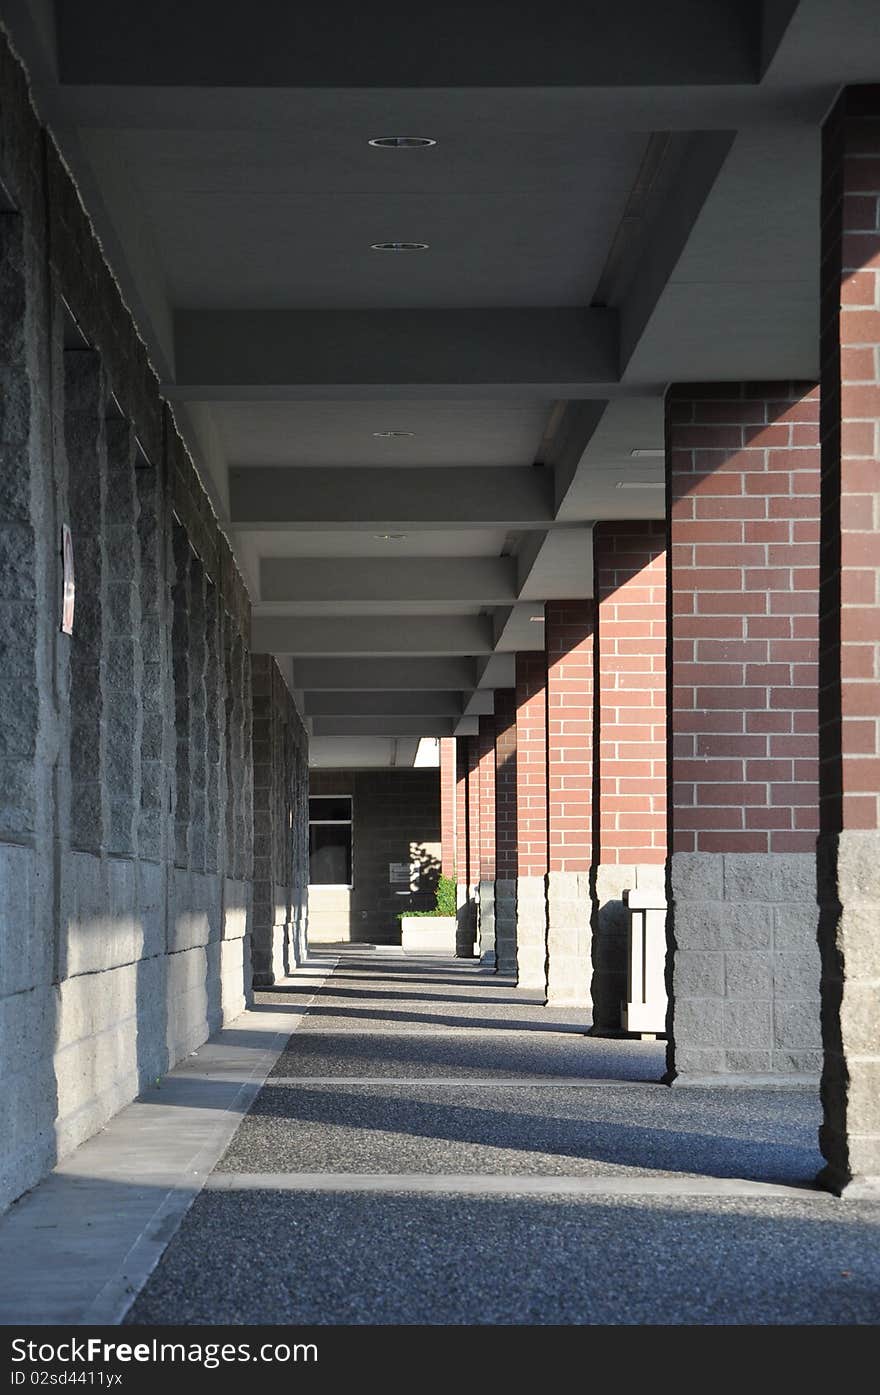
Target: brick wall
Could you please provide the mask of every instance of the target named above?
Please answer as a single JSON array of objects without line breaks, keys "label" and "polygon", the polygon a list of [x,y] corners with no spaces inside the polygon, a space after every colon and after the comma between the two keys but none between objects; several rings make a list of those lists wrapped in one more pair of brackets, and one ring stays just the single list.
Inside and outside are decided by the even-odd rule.
[{"label": "brick wall", "polygon": [[805,383],[764,385],[737,384],[674,388],[668,398],[671,491],[669,572],[672,591],[674,846],[675,851],[809,852],[814,849],[817,824],[818,492],[818,390]]},{"label": "brick wall", "polygon": [[481,824],[480,801],[480,747],[479,736],[464,737],[467,753],[468,780],[467,785],[467,880],[470,886],[476,885],[480,879],[480,842]]},{"label": "brick wall", "polygon": [[454,738],[442,738],[440,742],[440,792],[441,814],[441,875],[452,878],[455,874],[456,855],[455,834],[456,772],[456,744]]},{"label": "brick wall", "polygon": [[541,651],[516,654],[516,743],[517,865],[519,876],[541,876],[546,874],[548,862],[546,708],[546,655]]},{"label": "brick wall", "polygon": [[467,738],[456,738],[455,742],[456,762],[456,786],[455,790],[456,812],[456,881],[459,886],[467,886],[468,876],[468,749]]},{"label": "brick wall", "polygon": [[661,864],[666,858],[666,531],[662,521],[599,524],[594,530],[595,589],[598,612],[596,680],[600,780],[597,801],[597,860],[603,864]]},{"label": "brick wall", "polygon": [[502,689],[495,692],[496,752],[496,875],[498,879],[514,879],[517,874],[517,814],[516,773],[517,767],[516,744],[516,715],[513,689]]},{"label": "brick wall", "polygon": [[590,600],[548,602],[545,606],[547,735],[547,807],[550,872],[589,872],[592,854],[593,679],[595,604]]},{"label": "brick wall", "polygon": [[496,875],[496,786],[495,753],[496,729],[494,716],[482,715],[479,719],[478,751],[479,755],[479,806],[480,828],[480,881],[493,882]]}]

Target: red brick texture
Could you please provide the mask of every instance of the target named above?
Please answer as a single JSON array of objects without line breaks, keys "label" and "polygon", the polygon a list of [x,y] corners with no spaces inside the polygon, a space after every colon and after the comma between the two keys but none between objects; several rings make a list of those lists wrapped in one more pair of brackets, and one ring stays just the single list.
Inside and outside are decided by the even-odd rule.
[{"label": "red brick texture", "polygon": [[547,807],[550,872],[589,872],[592,856],[593,681],[595,604],[593,600],[549,601],[544,609],[547,673]]},{"label": "red brick texture", "polygon": [[467,885],[468,861],[467,826],[468,792],[468,738],[455,739],[456,757],[456,863],[456,881],[459,886]]},{"label": "red brick texture", "polygon": [[467,879],[470,886],[476,885],[480,879],[480,780],[479,773],[480,745],[478,736],[471,736],[464,739],[467,750],[468,777],[467,782]]},{"label": "red brick texture", "polygon": [[495,752],[496,734],[495,717],[483,714],[479,719],[478,749],[479,753],[479,806],[480,828],[480,881],[494,881],[496,876],[496,783]]},{"label": "red brick texture", "polygon": [[495,722],[496,730],[495,753],[496,777],[496,878],[514,880],[517,875],[516,714],[513,688],[495,691]]},{"label": "red brick texture", "polygon": [[823,831],[880,829],[880,531],[880,349],[880,86],[845,89],[823,130],[821,387],[822,545],[820,695],[821,803]]},{"label": "red brick texture", "polygon": [[541,651],[516,654],[516,753],[517,853],[517,876],[544,876],[548,869],[546,704],[546,655]]},{"label": "red brick texture", "polygon": [[455,841],[456,762],[456,743],[454,738],[442,738],[440,742],[440,797],[441,819],[441,874],[446,877],[453,877],[455,873],[456,856]]},{"label": "red brick texture", "polygon": [[663,864],[667,848],[666,725],[666,526],[662,521],[608,522],[594,527],[595,596],[598,608],[596,715],[598,727],[599,787],[595,816],[599,861],[603,864]]},{"label": "red brick texture", "polygon": [[667,397],[667,471],[670,489],[668,575],[670,591],[670,718],[674,851],[737,852],[804,852],[814,850],[818,819],[817,661],[818,657],[819,474],[819,389],[801,383],[674,385]]}]

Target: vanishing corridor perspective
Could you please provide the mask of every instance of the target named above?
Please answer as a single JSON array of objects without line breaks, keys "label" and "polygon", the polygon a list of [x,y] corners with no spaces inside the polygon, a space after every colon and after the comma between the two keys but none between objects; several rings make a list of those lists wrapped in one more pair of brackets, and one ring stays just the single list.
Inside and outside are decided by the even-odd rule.
[{"label": "vanishing corridor perspective", "polygon": [[283,3],[0,0],[0,1258],[0,1320],[51,1322],[877,1322],[880,1312],[880,33],[873,0],[627,0],[534,7],[449,3],[430,13],[332,0],[319,8]]}]

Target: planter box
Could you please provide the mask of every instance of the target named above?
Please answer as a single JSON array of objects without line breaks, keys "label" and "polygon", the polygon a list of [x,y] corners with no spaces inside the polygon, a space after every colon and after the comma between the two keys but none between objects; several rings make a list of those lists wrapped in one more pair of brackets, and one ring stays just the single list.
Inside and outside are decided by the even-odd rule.
[{"label": "planter box", "polygon": [[457,920],[452,916],[405,916],[401,918],[402,946],[404,952],[421,953],[433,952],[455,957]]}]

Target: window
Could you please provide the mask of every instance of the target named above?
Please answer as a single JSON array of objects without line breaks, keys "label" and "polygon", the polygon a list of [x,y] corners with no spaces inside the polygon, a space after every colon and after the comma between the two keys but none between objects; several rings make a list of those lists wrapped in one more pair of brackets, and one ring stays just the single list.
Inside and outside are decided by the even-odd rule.
[{"label": "window", "polygon": [[352,801],[351,796],[311,796],[309,800],[309,843],[310,863],[309,880],[311,885],[333,885],[352,886]]}]

